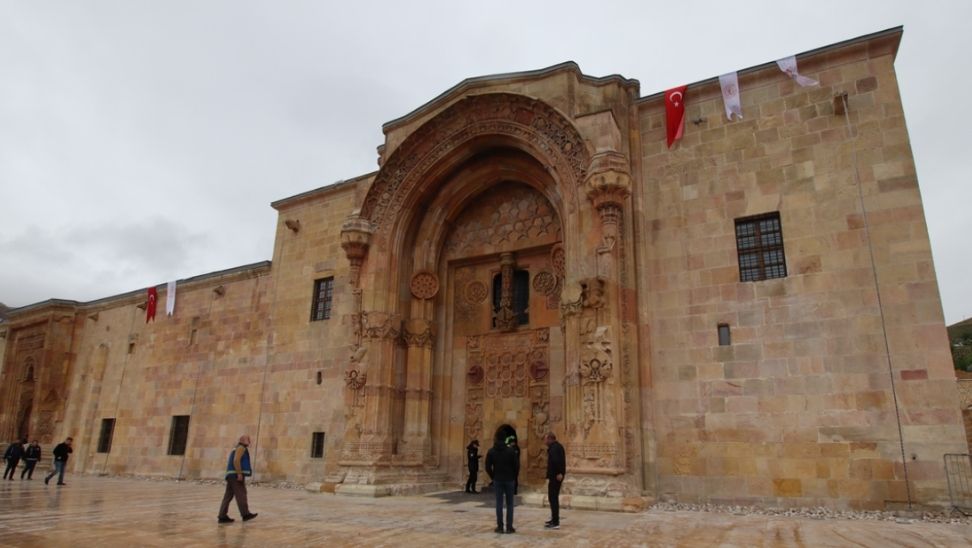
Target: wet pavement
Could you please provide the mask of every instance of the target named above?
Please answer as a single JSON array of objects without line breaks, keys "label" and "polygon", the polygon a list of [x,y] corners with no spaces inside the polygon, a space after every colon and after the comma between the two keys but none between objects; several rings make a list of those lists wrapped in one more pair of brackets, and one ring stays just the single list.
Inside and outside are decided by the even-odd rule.
[{"label": "wet pavement", "polygon": [[249,485],[250,509],[260,516],[243,524],[233,503],[230,514],[237,522],[219,526],[215,517],[223,492],[223,485],[68,475],[66,486],[46,485],[36,475],[32,481],[0,481],[0,546],[500,546],[555,545],[566,546],[813,546],[972,546],[972,525],[965,523],[944,524],[921,521],[910,522],[849,520],[818,520],[794,517],[656,510],[635,514],[563,510],[561,530],[551,531],[542,527],[550,512],[544,508],[516,507],[515,535],[496,535],[492,495],[468,495],[458,492],[411,497],[359,498]]}]

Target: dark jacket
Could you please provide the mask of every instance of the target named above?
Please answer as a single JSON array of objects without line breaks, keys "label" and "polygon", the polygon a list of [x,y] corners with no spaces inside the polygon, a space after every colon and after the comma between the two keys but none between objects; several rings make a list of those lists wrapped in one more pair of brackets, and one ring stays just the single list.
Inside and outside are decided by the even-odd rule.
[{"label": "dark jacket", "polygon": [[29,445],[26,450],[24,458],[28,461],[41,461],[41,447],[39,446]]},{"label": "dark jacket", "polygon": [[62,442],[55,447],[53,451],[54,461],[66,463],[68,461],[70,453],[74,450],[67,444]]},{"label": "dark jacket", "polygon": [[548,447],[547,471],[546,476],[549,479],[556,479],[557,474],[566,475],[566,467],[565,452],[563,447],[558,441],[553,441]]},{"label": "dark jacket", "polygon": [[485,469],[488,475],[495,481],[505,481],[512,482],[516,479],[518,472],[518,465],[516,454],[513,449],[499,442],[497,442],[487,453],[485,461]]},{"label": "dark jacket", "polygon": [[12,443],[8,448],[5,453],[4,458],[10,460],[19,460],[23,455],[23,447],[22,443],[18,441],[19,442]]},{"label": "dark jacket", "polygon": [[478,452],[478,446],[470,444],[467,448],[467,463],[469,471],[478,471],[479,467],[479,460],[481,457]]}]

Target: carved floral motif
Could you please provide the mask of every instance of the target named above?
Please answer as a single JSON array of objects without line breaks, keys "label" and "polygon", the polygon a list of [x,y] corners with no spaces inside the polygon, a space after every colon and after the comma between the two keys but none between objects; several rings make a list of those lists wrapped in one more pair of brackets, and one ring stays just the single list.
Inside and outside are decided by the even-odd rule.
[{"label": "carved floral motif", "polygon": [[439,287],[438,277],[433,273],[426,271],[422,271],[413,275],[410,284],[410,289],[413,296],[420,299],[432,299],[437,294]]},{"label": "carved floral motif", "polygon": [[464,292],[464,296],[467,303],[473,305],[482,303],[488,295],[488,289],[485,283],[478,280],[472,280],[465,285]]}]

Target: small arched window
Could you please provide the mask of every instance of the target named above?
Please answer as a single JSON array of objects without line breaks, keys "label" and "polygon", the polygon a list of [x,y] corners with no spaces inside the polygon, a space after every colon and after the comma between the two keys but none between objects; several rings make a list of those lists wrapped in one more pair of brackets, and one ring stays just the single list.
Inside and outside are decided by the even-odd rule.
[{"label": "small arched window", "polygon": [[28,382],[34,381],[34,361],[32,358],[28,358],[25,362],[25,367],[23,381]]}]

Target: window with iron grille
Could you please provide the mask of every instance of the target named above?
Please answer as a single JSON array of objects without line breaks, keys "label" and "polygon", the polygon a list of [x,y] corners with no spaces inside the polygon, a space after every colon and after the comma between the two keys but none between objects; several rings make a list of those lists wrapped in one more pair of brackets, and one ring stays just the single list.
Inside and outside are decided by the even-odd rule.
[{"label": "window with iron grille", "polygon": [[110,452],[115,422],[115,418],[104,418],[102,420],[101,427],[97,449],[97,453],[106,453]]},{"label": "window with iron grille", "polygon": [[333,296],[333,277],[326,277],[328,278],[319,279],[314,282],[314,289],[311,314],[311,321],[316,321],[329,319],[331,315],[332,302]]},{"label": "window with iron grille", "polygon": [[323,432],[314,432],[312,436],[311,458],[323,458],[324,451],[325,433]]},{"label": "window with iron grille", "polygon": [[188,432],[190,416],[173,416],[171,425],[170,434],[168,455],[184,455],[187,442]]},{"label": "window with iron grille", "polygon": [[784,249],[779,212],[735,220],[735,228],[740,276],[740,281],[755,281],[787,277]]}]

